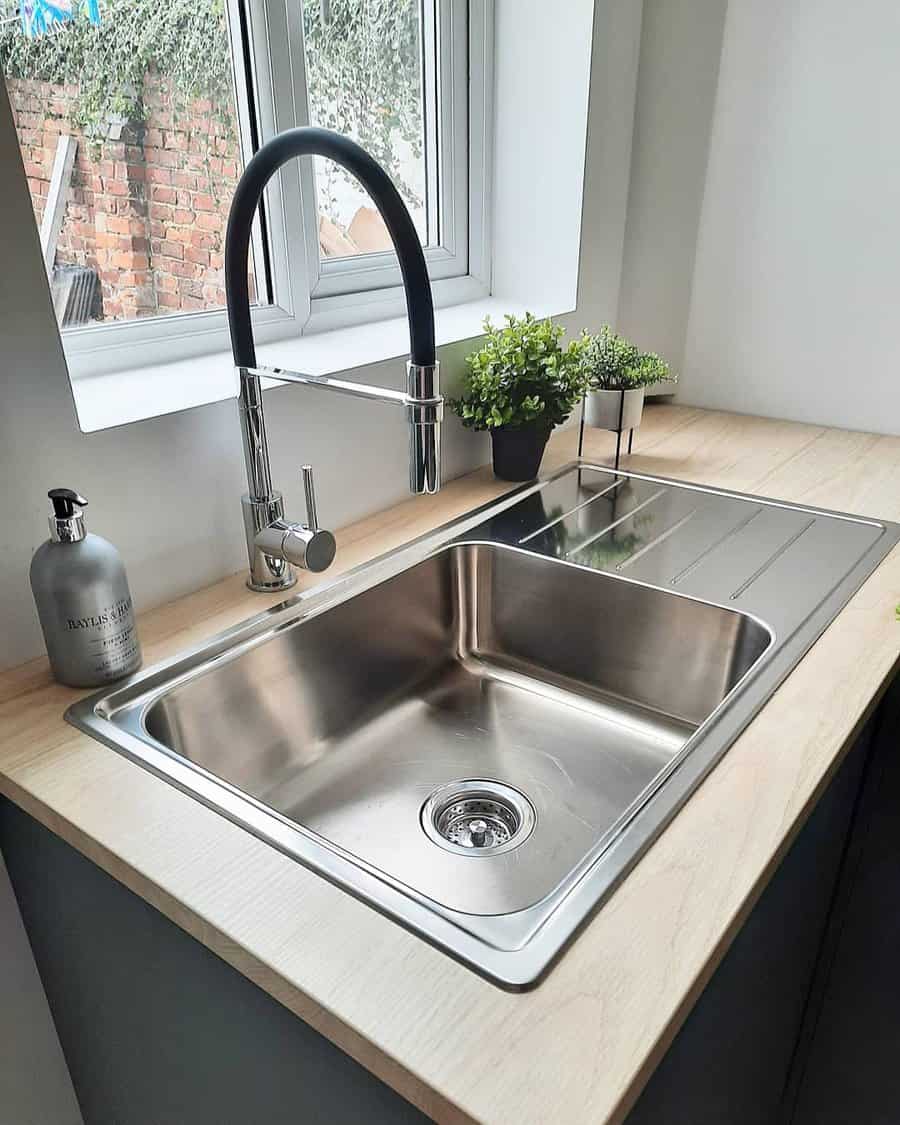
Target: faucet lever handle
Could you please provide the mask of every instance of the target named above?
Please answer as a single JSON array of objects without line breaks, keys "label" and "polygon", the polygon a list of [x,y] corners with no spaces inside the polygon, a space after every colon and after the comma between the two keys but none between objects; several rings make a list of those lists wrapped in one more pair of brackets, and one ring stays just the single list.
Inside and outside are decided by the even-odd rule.
[{"label": "faucet lever handle", "polygon": [[301,470],[303,481],[307,519],[306,525],[309,530],[316,532],[319,528],[317,514],[313,470],[312,466],[307,464],[302,466]]}]

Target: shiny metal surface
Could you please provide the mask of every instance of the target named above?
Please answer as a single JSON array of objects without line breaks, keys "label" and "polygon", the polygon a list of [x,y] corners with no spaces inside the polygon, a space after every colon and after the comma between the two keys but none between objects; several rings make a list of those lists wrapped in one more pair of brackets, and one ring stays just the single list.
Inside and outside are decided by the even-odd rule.
[{"label": "shiny metal surface", "polygon": [[312,386],[385,404],[402,406],[406,411],[409,429],[409,469],[410,489],[414,494],[437,493],[441,478],[440,433],[444,400],[439,391],[439,363],[420,365],[407,362],[407,392],[342,380],[324,375],[315,376],[281,368],[261,366],[240,368],[240,412],[246,465],[250,491],[242,498],[250,571],[247,584],[251,590],[266,592],[289,588],[296,583],[293,566],[318,572],[330,566],[336,549],[332,533],[318,529],[311,465],[302,467],[308,520],[304,525],[285,520],[281,494],[273,490],[262,400],[262,377]]},{"label": "shiny metal surface", "polygon": [[567,467],[330,584],[303,595],[190,653],[72,709],[70,719],[507,987],[531,985],[669,819],[844,602],[898,539],[896,526],[585,465]]},{"label": "shiny metal surface", "polygon": [[422,809],[421,822],[426,835],[441,847],[461,855],[485,856],[508,851],[524,843],[533,830],[536,819],[535,807],[520,791],[494,780],[468,779],[442,785],[429,797]]},{"label": "shiny metal surface", "polygon": [[274,489],[265,499],[256,499],[248,493],[241,497],[242,512],[249,555],[250,566],[247,584],[250,589],[260,592],[269,592],[288,589],[296,583],[296,576],[290,562],[281,551],[287,529],[294,526],[285,520],[282,494]]},{"label": "shiny metal surface", "polygon": [[261,366],[246,370],[249,377],[265,377],[285,382],[317,387],[384,404],[401,406],[406,410],[409,429],[409,469],[410,491],[417,495],[437,492],[440,486],[441,472],[441,455],[440,428],[443,418],[444,399],[440,392],[439,363],[421,365],[407,361],[407,392],[403,392],[371,385],[339,379],[326,375],[312,375],[277,367]]},{"label": "shiny metal surface", "polygon": [[313,467],[309,464],[301,466],[306,512],[306,526],[312,533],[319,529]]}]

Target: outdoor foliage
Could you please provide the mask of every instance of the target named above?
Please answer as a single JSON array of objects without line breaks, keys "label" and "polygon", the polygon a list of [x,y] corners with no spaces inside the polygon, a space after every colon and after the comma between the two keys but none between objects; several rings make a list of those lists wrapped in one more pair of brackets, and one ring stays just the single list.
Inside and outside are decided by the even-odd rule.
[{"label": "outdoor foliage", "polygon": [[635,345],[617,334],[607,325],[594,335],[583,333],[576,345],[581,372],[588,390],[613,390],[634,389],[651,385],[666,379],[676,382],[676,377],[670,374],[668,364],[655,353],[641,353]]},{"label": "outdoor foliage", "polygon": [[576,342],[563,349],[560,342],[564,330],[548,319],[540,321],[527,312],[521,320],[507,314],[505,326],[496,328],[489,319],[484,322],[486,341],[478,351],[467,357],[467,370],[462,397],[451,401],[451,407],[459,414],[464,426],[478,430],[492,429],[503,426],[514,428],[538,422],[551,428],[563,422],[581,397],[583,384]]},{"label": "outdoor foliage", "polygon": [[[99,25],[93,24],[80,4],[73,19],[46,34],[28,39],[17,20],[0,26],[0,63],[6,76],[79,86],[72,123],[90,135],[105,136],[110,118],[142,122],[146,116],[142,100],[144,76],[152,67],[171,81],[176,94],[186,102],[202,96],[219,105],[232,105],[232,72],[224,0],[101,0]],[[354,137],[384,166],[410,204],[421,203],[399,172],[398,138],[415,158],[420,156],[423,136],[420,68],[419,9],[416,0],[330,0],[328,19],[323,22],[321,0],[306,0],[303,9],[311,122]],[[331,165],[329,176],[346,174]],[[329,199],[320,200],[327,211]]]},{"label": "outdoor foliage", "polygon": [[186,100],[205,95],[212,100],[231,99],[231,69],[223,0],[102,0],[100,25],[93,24],[80,4],[73,19],[36,38],[25,37],[17,21],[0,27],[0,64],[7,76],[78,86],[73,123],[90,135],[104,135],[110,118],[140,121],[144,118],[142,96],[144,76],[152,66],[171,80],[177,93]]},{"label": "outdoor foliage", "polygon": [[[419,28],[419,4],[414,0],[330,0],[328,19],[323,21],[322,0],[308,0],[302,5],[311,121],[315,124],[345,134],[358,141],[387,171],[410,206],[421,206],[421,201],[401,176],[397,140],[402,140],[414,158],[421,158],[423,134]],[[336,165],[329,165],[328,177],[351,177]],[[334,201],[325,197],[320,203],[327,212]]]}]

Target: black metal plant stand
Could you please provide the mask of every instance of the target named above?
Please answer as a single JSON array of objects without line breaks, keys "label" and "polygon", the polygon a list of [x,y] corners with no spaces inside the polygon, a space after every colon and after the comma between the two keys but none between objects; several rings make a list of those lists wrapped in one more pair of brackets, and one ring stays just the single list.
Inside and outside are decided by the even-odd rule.
[{"label": "black metal plant stand", "polygon": [[[625,388],[620,391],[620,400],[614,469],[618,472],[620,460],[622,435],[622,424],[624,409]],[[578,456],[580,460],[583,453],[583,445],[585,422],[585,415],[586,393],[582,397],[578,447]],[[634,428],[629,429],[628,447],[627,451],[630,456],[632,452]]]}]

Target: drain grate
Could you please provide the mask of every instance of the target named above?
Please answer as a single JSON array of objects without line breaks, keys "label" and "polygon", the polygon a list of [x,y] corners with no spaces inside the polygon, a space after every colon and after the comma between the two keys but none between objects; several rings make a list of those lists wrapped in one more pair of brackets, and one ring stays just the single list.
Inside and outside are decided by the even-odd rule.
[{"label": "drain grate", "polygon": [[535,812],[529,800],[520,792],[500,782],[481,779],[471,779],[444,784],[429,797],[422,808],[422,826],[432,841],[449,850],[470,855],[494,855],[519,846],[532,831],[535,821]]}]

